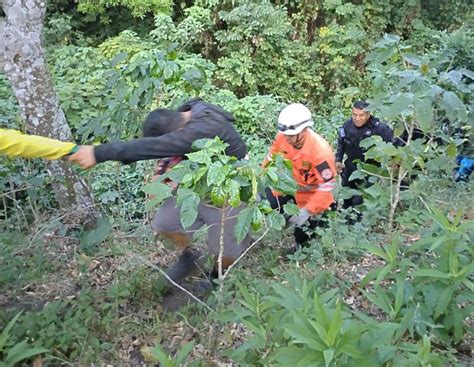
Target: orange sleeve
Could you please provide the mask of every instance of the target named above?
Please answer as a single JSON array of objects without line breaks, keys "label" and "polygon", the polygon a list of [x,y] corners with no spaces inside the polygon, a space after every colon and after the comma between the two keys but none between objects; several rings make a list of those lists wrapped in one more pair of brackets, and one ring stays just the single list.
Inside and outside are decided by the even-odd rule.
[{"label": "orange sleeve", "polygon": [[280,141],[280,139],[278,133],[275,139],[270,147],[268,152],[263,161],[262,166],[264,167],[273,159],[273,155],[279,152],[281,152]]}]

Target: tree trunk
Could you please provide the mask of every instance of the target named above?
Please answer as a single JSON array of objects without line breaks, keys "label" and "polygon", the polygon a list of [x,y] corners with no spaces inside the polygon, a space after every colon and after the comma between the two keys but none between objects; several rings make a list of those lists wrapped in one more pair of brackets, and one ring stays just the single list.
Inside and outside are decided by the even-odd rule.
[{"label": "tree trunk", "polygon": [[[43,23],[46,11],[47,0],[0,0],[0,4],[6,16],[0,23],[0,65],[3,69],[10,83],[19,104],[22,118],[25,122],[29,133],[55,138],[64,141],[72,141],[72,136],[63,111],[60,107],[58,97],[54,91],[52,79],[48,71],[47,64],[42,46],[42,35]],[[56,180],[52,187],[60,207],[80,215],[81,219],[88,218],[94,220],[96,216],[92,197],[85,182],[76,175],[67,160],[47,161],[47,171]]]}]

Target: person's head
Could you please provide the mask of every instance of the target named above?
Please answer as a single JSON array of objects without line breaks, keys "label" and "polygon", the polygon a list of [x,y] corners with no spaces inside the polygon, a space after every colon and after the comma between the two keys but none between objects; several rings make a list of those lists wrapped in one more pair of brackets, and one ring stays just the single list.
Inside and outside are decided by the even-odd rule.
[{"label": "person's head", "polygon": [[354,103],[351,113],[352,120],[355,126],[357,127],[361,127],[365,125],[369,119],[371,115],[371,113],[365,109],[368,107],[368,103],[364,101],[358,101]]},{"label": "person's head", "polygon": [[285,135],[287,142],[297,149],[300,149],[304,143],[307,128],[314,125],[310,110],[302,104],[298,103],[294,103],[287,106],[280,112],[277,125],[279,132]]},{"label": "person's head", "polygon": [[179,129],[185,126],[189,120],[189,116],[190,112],[178,112],[167,109],[160,108],[153,111],[147,116],[143,125],[143,137],[157,137]]}]

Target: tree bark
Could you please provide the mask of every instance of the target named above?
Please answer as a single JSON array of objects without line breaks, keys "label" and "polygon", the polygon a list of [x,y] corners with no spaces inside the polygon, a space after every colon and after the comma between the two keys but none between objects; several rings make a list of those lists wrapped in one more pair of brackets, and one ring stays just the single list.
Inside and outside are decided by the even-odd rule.
[{"label": "tree bark", "polygon": [[[46,136],[64,141],[72,141],[72,135],[64,113],[60,106],[58,97],[53,87],[52,79],[49,73],[42,45],[42,37],[43,23],[46,11],[47,0],[0,0],[0,4],[6,16],[0,23],[0,64],[11,85],[19,105],[22,118],[25,122],[29,133]],[[47,161],[47,171],[54,179],[53,189],[60,207],[80,215],[81,219],[96,219],[92,196],[85,182],[76,175],[67,160]]]}]

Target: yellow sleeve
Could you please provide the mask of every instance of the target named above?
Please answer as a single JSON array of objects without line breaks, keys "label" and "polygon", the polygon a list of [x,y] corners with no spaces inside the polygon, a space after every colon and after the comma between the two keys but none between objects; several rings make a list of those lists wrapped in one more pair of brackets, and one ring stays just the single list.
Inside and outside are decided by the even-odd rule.
[{"label": "yellow sleeve", "polygon": [[20,156],[26,158],[43,158],[52,160],[60,158],[70,153],[76,145],[75,143],[61,141],[40,136],[22,134],[21,132],[15,130],[5,129],[0,129],[0,152],[8,156],[13,157]]}]

